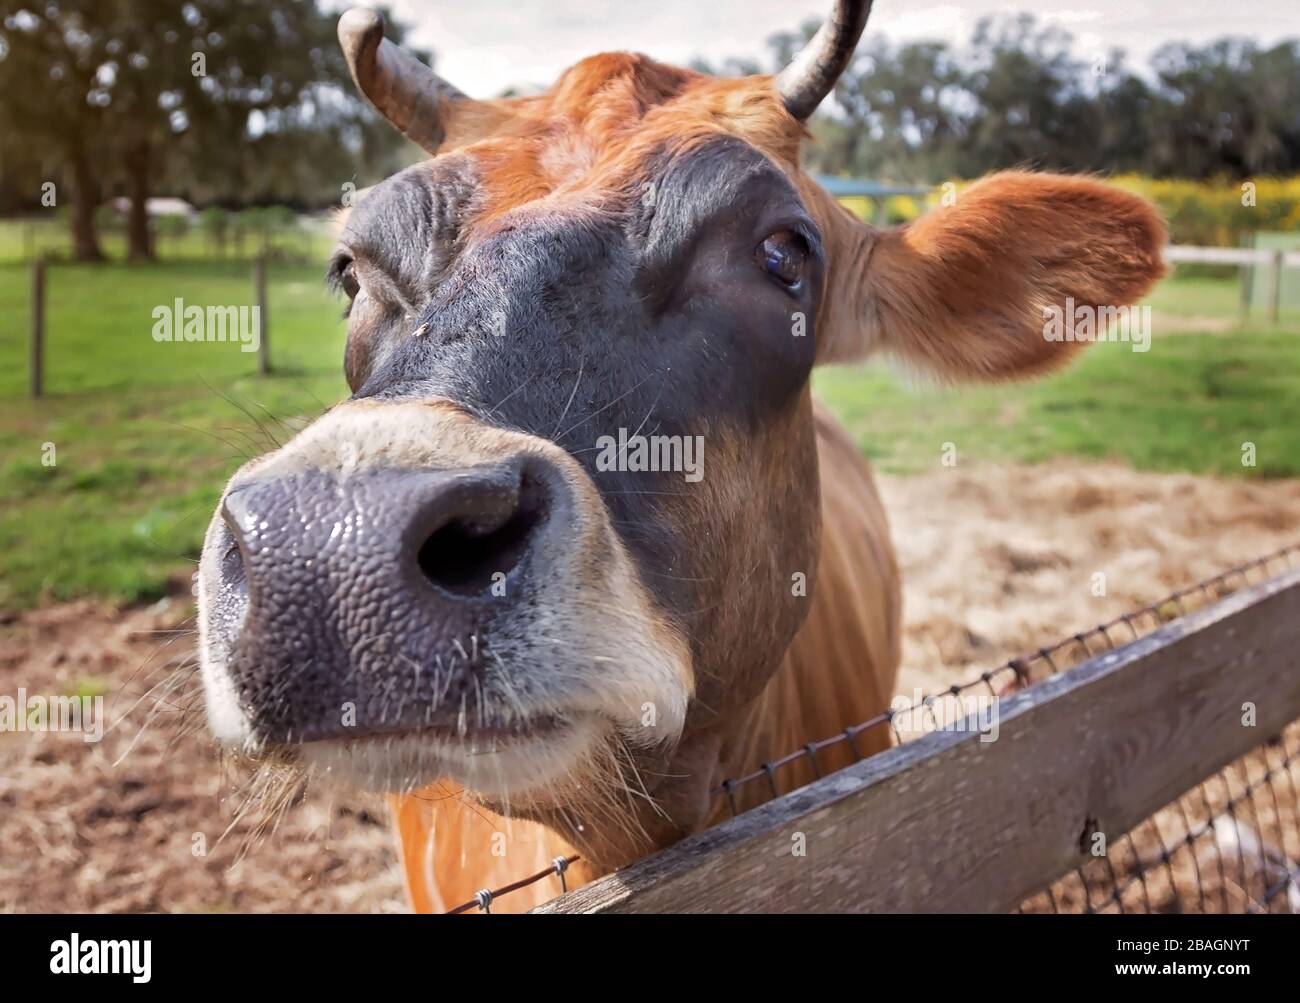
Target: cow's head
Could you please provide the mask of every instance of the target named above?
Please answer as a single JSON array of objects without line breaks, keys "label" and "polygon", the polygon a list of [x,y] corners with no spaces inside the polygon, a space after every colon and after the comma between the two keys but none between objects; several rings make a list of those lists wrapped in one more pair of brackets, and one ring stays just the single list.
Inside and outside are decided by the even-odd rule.
[{"label": "cow's head", "polygon": [[378,15],[355,9],[340,21],[340,36],[359,87],[386,117],[433,156],[378,185],[350,212],[330,273],[351,302],[345,369],[353,394],[280,449],[248,464],[233,477],[208,533],[199,577],[203,667],[210,724],[219,737],[253,750],[291,748],[308,763],[386,790],[409,790],[449,777],[498,810],[560,819],[592,841],[622,835],[601,813],[612,790],[635,789],[679,832],[704,817],[722,730],[761,692],[809,608],[791,577],[816,575],[821,524],[809,377],[814,364],[888,349],[949,377],[1010,378],[1059,365],[1078,344],[1044,339],[1044,307],[1052,303],[1127,304],[1160,272],[1161,226],[1144,202],[1086,180],[1018,173],[992,177],[909,227],[878,231],[842,211],[798,166],[806,122],[848,61],[870,4],[841,2],[808,48],[781,75],[719,80],[622,52],[583,60],[541,95],[484,102],[467,98],[385,39]]}]

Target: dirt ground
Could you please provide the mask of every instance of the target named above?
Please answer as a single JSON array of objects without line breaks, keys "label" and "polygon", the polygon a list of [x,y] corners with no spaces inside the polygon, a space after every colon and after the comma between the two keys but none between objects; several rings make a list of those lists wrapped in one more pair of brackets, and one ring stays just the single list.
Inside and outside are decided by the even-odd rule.
[{"label": "dirt ground", "polygon": [[105,687],[105,738],[94,745],[69,734],[0,734],[0,911],[327,912],[393,912],[407,909],[385,810],[377,798],[336,801],[329,791],[312,789],[304,800],[281,813],[274,831],[255,836],[266,813],[258,809],[239,815],[248,789],[202,733],[194,695],[165,693],[162,711],[151,718],[152,699],[140,701],[150,687],[174,676],[172,664],[193,647],[188,625],[189,596],[146,608],[119,612],[91,603],[64,604],[27,614],[0,629],[0,694],[15,695],[20,685],[30,693],[65,694]]},{"label": "dirt ground", "polygon": [[[162,711],[151,718],[141,696],[191,654],[188,594],[146,608],[119,611],[89,602],[63,605],[23,614],[0,626],[0,694],[104,692],[109,728],[102,743],[85,743],[77,735],[0,733],[0,911],[402,911],[405,907],[384,811],[380,803],[316,789],[279,814],[275,829],[257,836],[261,812],[240,813],[245,789],[198,730],[193,688],[167,692]],[[906,627],[902,692],[946,686],[1031,649],[1102,622],[1239,563],[1300,540],[1300,481],[1241,483],[1062,461],[1032,468],[953,468],[913,477],[880,479],[905,580]]]},{"label": "dirt ground", "polygon": [[1241,482],[1186,475],[1140,473],[1116,464],[1085,465],[1059,460],[1042,466],[953,468],[907,478],[881,478],[881,487],[903,575],[905,636],[900,692],[916,686],[939,688],[970,678],[976,671],[1109,620],[1246,561],[1300,541],[1300,481]]}]

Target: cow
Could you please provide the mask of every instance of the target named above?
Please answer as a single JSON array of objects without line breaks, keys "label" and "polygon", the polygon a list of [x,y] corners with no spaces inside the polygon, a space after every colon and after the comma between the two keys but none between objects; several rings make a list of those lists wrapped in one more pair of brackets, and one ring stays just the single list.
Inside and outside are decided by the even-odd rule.
[{"label": "cow", "polygon": [[[877,229],[844,210],[799,165],[809,117],[833,88],[864,28],[871,3],[840,0],[805,49],[779,74],[723,80],[621,51],[585,58],[539,95],[475,101],[386,38],[380,15],[358,7],[340,18],[339,37],[357,86],[379,112],[431,157],[378,184],[350,209],[328,272],[349,303],[344,367],[351,394],[280,448],[241,467],[230,480],[207,532],[198,577],[202,682],[211,733],[251,757],[291,761],[311,776],[334,777],[388,796],[413,909],[438,911],[575,854],[569,887],[624,866],[718,820],[718,783],[887,710],[900,656],[901,585],[880,496],[858,448],[809,391],[813,367],[887,354],[946,381],[1014,381],[1061,367],[1084,343],[1044,337],[1044,310],[1067,301],[1101,307],[1134,303],[1162,273],[1163,225],[1148,203],[1088,178],[1019,171],[991,175],[909,225]],[[554,893],[546,881],[497,903],[523,909]],[[650,438],[676,445],[650,464],[627,444]],[[822,771],[848,762],[848,744],[822,752]],[[882,728],[861,737],[861,755],[886,746]],[[805,762],[790,782],[812,779]]]}]

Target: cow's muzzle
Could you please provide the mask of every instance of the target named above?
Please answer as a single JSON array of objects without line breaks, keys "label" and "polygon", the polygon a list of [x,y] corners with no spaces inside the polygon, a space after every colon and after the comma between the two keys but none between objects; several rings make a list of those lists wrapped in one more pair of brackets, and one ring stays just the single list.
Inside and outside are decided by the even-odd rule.
[{"label": "cow's muzzle", "polygon": [[[368,756],[364,780],[389,789],[447,776],[472,784],[487,774],[518,775],[522,761],[542,762],[549,748],[555,769],[613,728],[633,744],[657,743],[678,733],[691,686],[683,642],[654,610],[589,478],[569,456],[541,439],[488,427],[448,406],[353,404],[336,409],[278,451],[247,466],[233,477],[209,529],[199,574],[201,652],[209,721],[216,736],[250,750],[286,746],[327,748],[330,770]],[[376,741],[400,748],[404,763],[374,765]]]},{"label": "cow's muzzle", "polygon": [[[221,504],[219,598],[227,625],[228,667],[257,733],[267,740],[292,741],[403,731],[413,727],[456,724],[463,701],[476,711],[474,689],[492,655],[490,634],[495,616],[546,587],[549,565],[543,538],[563,539],[572,509],[562,482],[542,459],[514,459],[494,465],[450,470],[371,469],[343,477],[319,471],[235,483]],[[388,678],[404,668],[415,677],[390,701]]]}]

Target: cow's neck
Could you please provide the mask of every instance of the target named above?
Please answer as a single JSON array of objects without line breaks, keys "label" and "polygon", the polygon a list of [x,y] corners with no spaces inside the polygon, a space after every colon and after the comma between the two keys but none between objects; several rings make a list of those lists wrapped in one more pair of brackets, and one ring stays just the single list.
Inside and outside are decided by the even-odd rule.
[{"label": "cow's neck", "polygon": [[[884,512],[870,472],[851,440],[820,405],[814,406],[820,464],[823,519],[821,561],[809,613],[781,665],[748,714],[717,734],[689,736],[668,769],[679,774],[717,763],[717,779],[747,773],[812,741],[831,737],[886,710],[892,692],[899,655],[900,585]],[[473,898],[479,889],[499,887],[551,866],[555,858],[573,855],[573,844],[550,825],[504,817],[467,801],[459,790],[444,786],[393,801],[394,816],[412,902],[417,911],[442,911]],[[548,900],[559,891],[558,878],[549,877],[494,904],[494,910],[518,912]],[[720,820],[732,810],[726,798],[718,798],[714,805],[668,806],[670,816],[696,818],[695,827]],[[846,742],[819,752],[817,766],[822,774],[850,763],[856,751]],[[783,791],[814,779],[813,767],[806,760],[784,767],[777,776]],[[856,755],[869,755],[888,745],[888,731],[883,726],[857,736]],[[609,869],[586,860],[573,866],[567,876],[571,888]],[[684,833],[655,815],[643,819],[656,841],[666,842]],[[770,796],[767,783],[753,783],[736,794],[741,809]]]},{"label": "cow's neck", "polygon": [[[746,720],[734,730],[723,764],[732,776],[748,773],[813,741],[830,738],[885,711],[892,694],[900,651],[901,590],[886,518],[870,470],[855,445],[822,405],[815,404],[823,516],[821,562],[809,613],[783,661]],[[849,764],[856,755],[866,756],[888,746],[888,728],[878,727],[859,734],[852,746],[847,741],[817,752],[816,769],[822,774]],[[805,760],[782,767],[775,777],[783,792],[815,779],[813,764]],[[760,780],[734,792],[742,810],[770,796],[771,785]],[[718,808],[730,813],[729,802]]]}]

